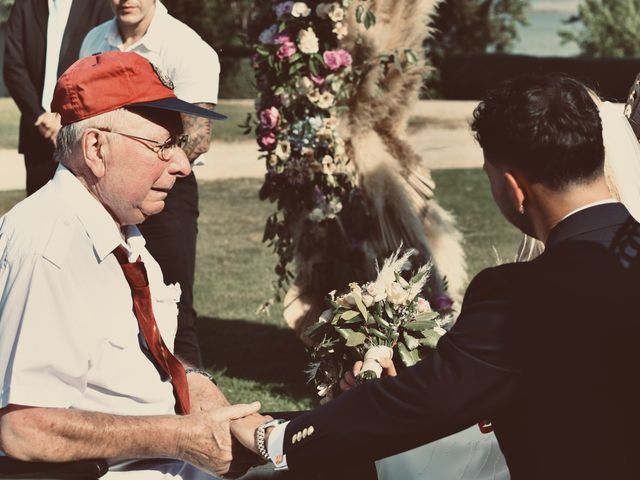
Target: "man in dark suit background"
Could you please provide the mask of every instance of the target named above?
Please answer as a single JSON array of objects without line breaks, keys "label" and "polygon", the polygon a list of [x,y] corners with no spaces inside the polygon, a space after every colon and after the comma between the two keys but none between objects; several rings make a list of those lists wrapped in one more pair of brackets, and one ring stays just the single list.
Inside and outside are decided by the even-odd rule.
[{"label": "man in dark suit background", "polygon": [[276,465],[287,466],[292,473],[337,472],[344,467],[383,458],[454,433],[485,419],[491,420],[513,479],[626,479],[640,476],[636,460],[640,445],[640,396],[635,385],[640,369],[637,354],[640,337],[640,227],[623,205],[613,199],[605,179],[602,125],[597,106],[583,85],[569,78],[527,76],[501,84],[475,109],[472,127],[485,155],[484,169],[489,180],[493,197],[504,216],[522,231],[543,241],[547,249],[540,257],[527,263],[507,264],[482,271],[469,285],[457,323],[440,341],[437,351],[397,375],[356,387],[320,408],[274,427],[255,418],[237,424],[235,432],[249,448],[265,453]]},{"label": "man in dark suit background", "polygon": [[[56,167],[53,157],[55,138],[60,125],[57,116],[51,113],[48,100],[43,101],[43,91],[48,90],[50,95],[59,75],[77,60],[81,44],[87,32],[97,25],[112,17],[112,13],[108,0],[16,0],[7,23],[3,73],[6,86],[21,112],[19,139],[19,152],[24,154],[27,174],[27,194],[30,195],[52,178]],[[47,59],[47,45],[51,46],[52,42],[61,43],[57,58]],[[59,21],[50,22],[50,11],[64,11]],[[55,66],[56,62],[58,68],[46,76],[46,66]],[[51,50],[50,55],[56,56],[56,52]],[[56,28],[48,29],[49,25]]]}]

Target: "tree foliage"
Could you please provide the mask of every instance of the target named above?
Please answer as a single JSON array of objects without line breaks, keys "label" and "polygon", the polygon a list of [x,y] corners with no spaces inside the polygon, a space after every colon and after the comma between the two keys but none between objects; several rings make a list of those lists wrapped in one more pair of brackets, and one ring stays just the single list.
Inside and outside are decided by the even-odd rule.
[{"label": "tree foliage", "polygon": [[223,54],[228,50],[233,50],[246,45],[245,37],[253,12],[253,0],[162,0],[171,14],[193,28],[204,40],[215,48],[218,53]]},{"label": "tree foliage", "polygon": [[567,24],[574,24],[574,28],[560,31],[559,33],[564,43],[575,42],[584,56],[599,57],[624,57],[640,55],[640,0],[583,0],[578,8],[578,15],[567,20]]},{"label": "tree foliage", "polygon": [[431,25],[434,30],[432,38],[428,40],[428,47],[430,54],[436,57],[442,57],[449,54],[479,54],[493,51],[500,53],[508,52],[518,37],[517,29],[518,25],[526,25],[526,15],[530,0],[444,0],[438,7]]}]

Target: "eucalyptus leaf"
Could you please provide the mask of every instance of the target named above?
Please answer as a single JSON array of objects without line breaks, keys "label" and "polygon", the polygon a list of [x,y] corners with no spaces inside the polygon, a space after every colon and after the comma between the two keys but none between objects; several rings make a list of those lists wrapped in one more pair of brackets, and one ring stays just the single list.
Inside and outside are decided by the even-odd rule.
[{"label": "eucalyptus leaf", "polygon": [[406,330],[420,332],[433,329],[438,324],[433,320],[417,320],[405,324],[404,327]]},{"label": "eucalyptus leaf", "polygon": [[352,332],[352,334],[347,337],[346,342],[346,346],[351,347],[359,346],[364,344],[366,339],[366,335],[360,332]]},{"label": "eucalyptus leaf", "polygon": [[364,319],[367,320],[369,316],[368,311],[365,306],[362,300],[361,295],[355,292],[352,292],[352,295],[361,314]]},{"label": "eucalyptus leaf", "polygon": [[319,72],[317,62],[312,58],[311,60],[310,58],[308,65],[309,65],[309,69],[315,76],[319,76]]},{"label": "eucalyptus leaf", "polygon": [[415,320],[418,321],[433,320],[439,316],[439,312],[430,311],[432,312],[427,312],[416,315]]},{"label": "eucalyptus leaf", "polygon": [[358,23],[362,23],[365,7],[361,3],[356,9],[356,20]]},{"label": "eucalyptus leaf", "polygon": [[420,340],[414,337],[407,332],[405,332],[407,331],[403,332],[403,341],[406,346],[409,350],[414,350],[418,348],[421,344]]},{"label": "eucalyptus leaf", "polygon": [[395,313],[390,303],[386,302],[384,304],[385,311],[389,319],[392,320],[395,318]]},{"label": "eucalyptus leaf", "polygon": [[408,367],[412,366],[420,360],[419,354],[417,350],[408,350],[406,346],[402,343],[399,343],[397,346],[400,358],[404,365]]},{"label": "eucalyptus leaf", "polygon": [[432,349],[435,349],[439,340],[442,337],[436,332],[432,330],[423,332],[424,338],[419,341],[421,345],[426,346]]}]

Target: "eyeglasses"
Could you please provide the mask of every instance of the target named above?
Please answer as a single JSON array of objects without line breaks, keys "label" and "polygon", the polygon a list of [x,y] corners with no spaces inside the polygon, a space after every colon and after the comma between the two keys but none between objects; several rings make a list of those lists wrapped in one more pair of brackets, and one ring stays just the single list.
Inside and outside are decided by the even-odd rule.
[{"label": "eyeglasses", "polygon": [[176,134],[172,135],[164,142],[159,142],[151,139],[105,129],[99,129],[106,132],[120,135],[136,141],[140,143],[154,152],[164,161],[168,161],[173,155],[176,147],[184,150],[189,140],[189,134]]}]

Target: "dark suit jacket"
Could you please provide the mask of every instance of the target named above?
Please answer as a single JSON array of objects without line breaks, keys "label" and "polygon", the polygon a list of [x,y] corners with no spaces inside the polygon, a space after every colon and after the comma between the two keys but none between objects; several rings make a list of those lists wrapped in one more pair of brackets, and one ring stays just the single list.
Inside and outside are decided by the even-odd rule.
[{"label": "dark suit jacket", "polygon": [[[640,466],[636,459],[640,454],[640,390],[636,384],[640,374],[640,226],[620,203],[595,206],[579,212],[562,221],[551,233],[545,253],[534,261],[500,266],[482,271],[469,286],[457,324],[440,341],[437,351],[396,377],[368,383],[349,391],[327,405],[294,419],[286,428],[284,446],[288,464],[293,472],[317,471],[382,458],[459,431],[483,419],[491,419],[513,479],[621,479],[640,478]],[[293,442],[293,436],[306,430],[306,437]]]},{"label": "dark suit jacket", "polygon": [[[16,0],[7,23],[3,72],[6,85],[21,112],[19,152],[29,154],[37,154],[42,151],[47,151],[48,142],[32,127],[38,116],[45,111],[41,106],[46,54],[46,38],[48,15],[48,0]],[[61,46],[58,76],[77,60],[81,44],[88,31],[97,25],[113,17],[109,0],[73,0]]]}]

